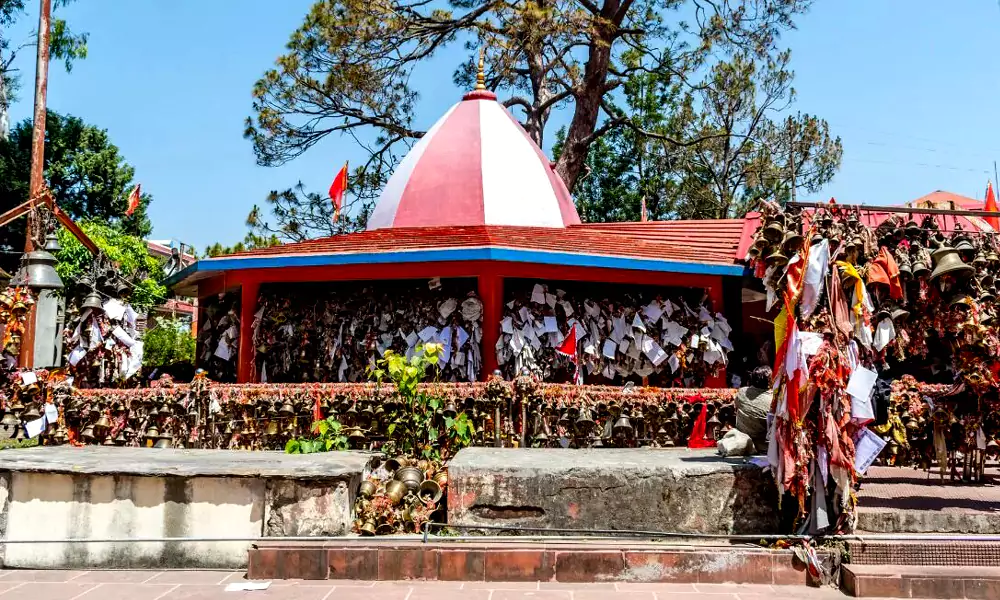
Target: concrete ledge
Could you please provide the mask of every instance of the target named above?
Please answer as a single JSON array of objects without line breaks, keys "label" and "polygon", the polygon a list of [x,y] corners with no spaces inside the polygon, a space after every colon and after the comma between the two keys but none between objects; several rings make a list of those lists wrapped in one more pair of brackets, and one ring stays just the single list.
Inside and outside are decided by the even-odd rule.
[{"label": "concrete ledge", "polygon": [[269,536],[339,536],[350,532],[354,499],[363,471],[374,456],[368,453],[342,452],[303,456],[278,453],[207,450],[168,450],[103,447],[45,447],[26,450],[11,450],[0,453],[0,563],[9,568],[245,568],[249,542],[185,542],[2,544],[3,540],[214,538],[244,538],[251,540]]},{"label": "concrete ledge", "polygon": [[[391,540],[375,541],[360,539],[355,542],[319,542],[289,543],[260,541],[250,551],[248,579],[341,579],[389,581],[414,579],[449,581],[547,581],[584,583],[609,582],[741,583],[788,585],[816,585],[791,551],[731,546],[675,546],[626,540],[579,541],[555,543],[488,541],[447,541]],[[832,574],[835,582],[839,580],[839,555],[821,550],[821,559]]]},{"label": "concrete ledge", "polygon": [[1000,513],[984,513],[979,511],[951,512],[943,512],[931,510],[896,510],[892,511],[867,509],[859,505],[857,530],[872,533],[958,533],[981,534],[1000,534]]},{"label": "concrete ledge", "polygon": [[692,533],[775,533],[778,525],[777,492],[770,474],[744,459],[719,458],[715,450],[661,449],[518,449],[468,448],[461,450],[449,465],[448,524],[474,527],[483,525],[578,529],[633,530]]}]

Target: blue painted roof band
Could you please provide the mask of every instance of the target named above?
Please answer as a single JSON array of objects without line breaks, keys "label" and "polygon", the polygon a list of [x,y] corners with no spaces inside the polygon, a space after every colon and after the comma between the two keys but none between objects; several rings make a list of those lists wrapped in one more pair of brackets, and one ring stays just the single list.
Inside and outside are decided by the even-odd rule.
[{"label": "blue painted roof band", "polygon": [[360,264],[386,264],[457,261],[499,261],[600,268],[637,270],[708,275],[741,276],[744,271],[743,265],[727,265],[586,254],[514,249],[498,247],[479,247],[475,248],[441,249],[364,253],[273,255],[204,259],[189,266],[166,281],[168,285],[174,285],[199,272],[205,273],[253,269],[351,265]]}]

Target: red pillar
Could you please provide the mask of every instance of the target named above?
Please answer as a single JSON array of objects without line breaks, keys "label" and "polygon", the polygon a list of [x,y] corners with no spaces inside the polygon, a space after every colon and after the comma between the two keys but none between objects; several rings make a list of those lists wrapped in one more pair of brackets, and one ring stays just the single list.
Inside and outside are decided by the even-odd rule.
[{"label": "red pillar", "polygon": [[244,281],[241,287],[241,303],[240,336],[237,379],[238,383],[251,383],[253,379],[255,349],[252,338],[254,314],[256,313],[259,287],[259,283],[255,281]]},{"label": "red pillar", "polygon": [[499,337],[503,303],[503,278],[494,272],[488,271],[478,275],[478,293],[484,307],[483,314],[483,338],[481,351],[483,360],[482,371],[480,375],[480,380],[484,380],[498,367],[495,348]]},{"label": "red pillar", "polygon": [[[713,315],[717,313],[725,314],[723,298],[723,278],[720,276],[713,276],[707,289],[708,297],[710,302]],[[711,388],[723,388],[728,387],[728,380],[725,368],[722,368],[717,375],[711,376],[706,379],[705,386]]]}]

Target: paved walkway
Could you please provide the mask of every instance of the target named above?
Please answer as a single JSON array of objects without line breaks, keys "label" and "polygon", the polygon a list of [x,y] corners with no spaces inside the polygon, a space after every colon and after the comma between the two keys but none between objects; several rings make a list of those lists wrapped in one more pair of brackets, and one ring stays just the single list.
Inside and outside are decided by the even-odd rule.
[{"label": "paved walkway", "polygon": [[225,586],[231,582],[244,582],[243,572],[203,571],[0,571],[0,600],[237,600],[243,598],[254,600],[598,600],[778,600],[790,599],[811,600],[841,599],[847,598],[835,589],[814,589],[796,586],[610,583],[595,584],[459,582],[273,581],[268,590],[225,592]]},{"label": "paved walkway", "polygon": [[980,483],[968,483],[950,480],[947,476],[942,483],[937,469],[930,473],[906,467],[871,467],[865,477],[861,479],[861,489],[858,496],[860,509],[869,512],[893,512],[901,510],[913,510],[960,514],[997,514],[1000,510],[1000,467],[992,463],[985,470],[987,481]]}]

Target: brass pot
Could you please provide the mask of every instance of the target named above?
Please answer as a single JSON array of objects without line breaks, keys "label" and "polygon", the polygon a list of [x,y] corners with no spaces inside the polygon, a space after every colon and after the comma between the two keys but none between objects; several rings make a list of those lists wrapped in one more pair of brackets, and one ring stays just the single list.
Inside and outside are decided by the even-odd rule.
[{"label": "brass pot", "polygon": [[417,492],[424,477],[423,471],[416,467],[408,466],[397,469],[395,476],[395,480],[403,482],[409,492]]},{"label": "brass pot", "polygon": [[398,505],[406,494],[408,490],[406,485],[402,482],[397,480],[392,480],[386,484],[386,495],[394,505]]}]

